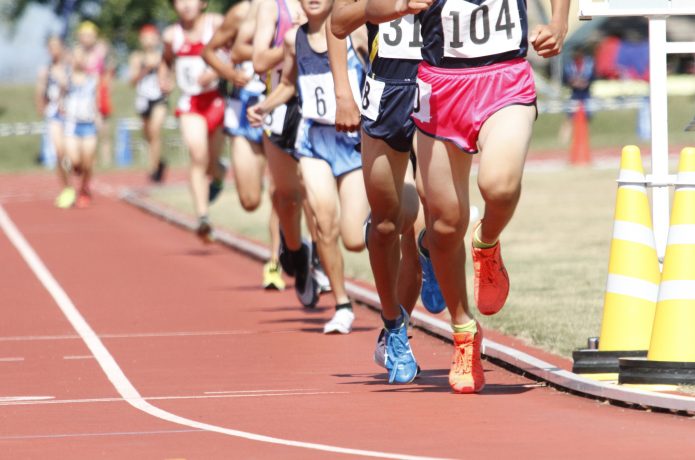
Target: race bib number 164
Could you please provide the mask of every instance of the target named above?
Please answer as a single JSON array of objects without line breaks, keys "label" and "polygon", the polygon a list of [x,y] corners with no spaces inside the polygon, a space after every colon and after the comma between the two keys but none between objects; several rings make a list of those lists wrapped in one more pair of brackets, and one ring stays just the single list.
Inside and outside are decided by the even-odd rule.
[{"label": "race bib number 164", "polygon": [[455,58],[475,58],[503,53],[519,49],[522,37],[522,28],[517,0],[485,0],[479,5],[463,0],[448,0],[442,11],[442,23],[444,34],[444,56]]}]

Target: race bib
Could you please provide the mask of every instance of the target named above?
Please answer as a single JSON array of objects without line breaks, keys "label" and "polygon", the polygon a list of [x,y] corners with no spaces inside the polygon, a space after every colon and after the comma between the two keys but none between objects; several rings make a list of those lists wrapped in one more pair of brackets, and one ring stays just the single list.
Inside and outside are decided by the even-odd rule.
[{"label": "race bib", "polygon": [[[331,72],[322,74],[301,75],[298,79],[302,101],[302,118],[312,120],[325,124],[335,124],[336,102],[334,84]],[[359,87],[356,69],[348,69],[348,76],[351,88],[356,104],[360,101]]]},{"label": "race bib", "polygon": [[264,118],[263,122],[263,126],[265,130],[269,131],[274,134],[279,135],[283,135],[283,130],[287,109],[287,105],[283,104],[276,108]]},{"label": "race bib", "polygon": [[431,120],[430,99],[432,91],[430,84],[424,82],[417,78],[417,89],[416,98],[414,102],[413,115],[414,117],[424,123],[429,123]]},{"label": "race bib", "polygon": [[380,104],[381,98],[385,87],[385,83],[374,79],[368,76],[367,76],[363,90],[362,99],[360,105],[360,111],[363,116],[371,120],[376,120],[379,114]]},{"label": "race bib", "polygon": [[444,37],[444,56],[454,58],[476,58],[499,54],[519,49],[522,41],[522,27],[517,0],[485,0],[482,4],[477,5],[464,0],[447,0],[441,14]]},{"label": "race bib", "polygon": [[421,49],[423,45],[421,33],[421,26],[418,18],[413,15],[408,15],[386,23],[379,24],[378,56],[383,58],[400,59],[421,60]]},{"label": "race bib", "polygon": [[202,93],[217,85],[216,81],[212,83],[206,88],[203,88],[199,83],[200,76],[205,72],[207,65],[200,56],[181,56],[176,58],[175,66],[176,80],[179,87],[184,94],[195,95]]},{"label": "race bib", "polygon": [[241,116],[245,116],[245,114],[241,114],[242,106],[242,102],[237,99],[228,98],[225,110],[224,123],[225,128],[231,130],[235,130],[239,128],[241,119]]}]

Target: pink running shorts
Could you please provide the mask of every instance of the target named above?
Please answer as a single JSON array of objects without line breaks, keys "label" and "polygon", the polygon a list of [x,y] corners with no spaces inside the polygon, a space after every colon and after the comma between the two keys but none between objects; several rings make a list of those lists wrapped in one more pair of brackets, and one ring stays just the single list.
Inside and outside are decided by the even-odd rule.
[{"label": "pink running shorts", "polygon": [[423,62],[419,65],[418,76],[418,85],[419,93],[413,115],[416,126],[422,133],[441,140],[452,142],[464,151],[470,153],[478,153],[477,141],[481,127],[489,117],[499,110],[512,105],[536,105],[536,96],[533,72],[529,63],[522,58],[512,60],[483,67],[471,68],[447,68],[435,67]]}]

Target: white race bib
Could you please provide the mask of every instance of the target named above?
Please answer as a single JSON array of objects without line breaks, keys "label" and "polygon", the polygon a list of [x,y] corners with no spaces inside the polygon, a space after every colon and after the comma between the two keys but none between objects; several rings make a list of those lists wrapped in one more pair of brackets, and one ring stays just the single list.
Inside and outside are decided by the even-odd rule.
[{"label": "white race bib", "polygon": [[283,104],[276,108],[264,118],[263,123],[263,127],[267,130],[274,134],[278,135],[282,135],[287,109],[287,105]]},{"label": "white race bib", "polygon": [[518,5],[516,0],[486,0],[479,6],[464,0],[447,0],[441,14],[442,25],[444,34],[444,56],[454,58],[476,58],[499,54],[519,49],[522,41],[522,27]]},{"label": "white race bib", "polygon": [[[335,124],[336,102],[334,84],[331,72],[322,74],[301,75],[298,79],[302,100],[302,118],[325,124]],[[348,77],[355,102],[359,104],[360,99],[358,79],[356,69],[348,69]]]},{"label": "white race bib", "polygon": [[208,67],[201,56],[180,56],[176,58],[175,67],[176,77],[177,83],[182,92],[189,95],[198,95],[213,88],[217,85],[217,81],[212,82],[208,87],[204,88],[199,84],[199,79]]},{"label": "white race bib", "polygon": [[224,125],[225,129],[234,130],[239,128],[241,119],[241,116],[245,116],[245,114],[241,114],[242,106],[242,102],[237,99],[228,98],[226,108],[225,107]]},{"label": "white race bib", "polygon": [[380,104],[381,98],[385,87],[385,83],[374,79],[368,76],[367,76],[363,90],[362,99],[360,105],[360,111],[362,115],[371,120],[376,120],[379,114]]},{"label": "white race bib", "polygon": [[416,95],[416,99],[414,103],[413,116],[424,123],[429,123],[431,119],[430,100],[432,89],[430,84],[424,82],[417,78],[417,84],[418,90]]},{"label": "white race bib", "polygon": [[421,33],[421,28],[419,20],[413,15],[409,15],[396,19],[387,23],[381,23],[379,27],[378,50],[378,56],[383,58],[400,59],[421,60],[421,49],[423,45]]}]

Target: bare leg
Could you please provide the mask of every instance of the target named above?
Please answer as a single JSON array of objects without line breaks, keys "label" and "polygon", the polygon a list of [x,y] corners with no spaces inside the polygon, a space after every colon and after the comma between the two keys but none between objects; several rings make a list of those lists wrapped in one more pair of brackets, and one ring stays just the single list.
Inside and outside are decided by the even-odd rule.
[{"label": "bare leg", "polygon": [[241,205],[247,211],[253,211],[260,205],[263,194],[263,184],[266,161],[261,144],[252,143],[242,136],[234,136],[231,138],[232,166],[235,182]]},{"label": "bare leg", "polygon": [[[479,235],[482,241],[492,243],[496,241],[512,217],[520,197],[524,164],[532,132],[532,128],[536,113],[534,107],[516,105],[502,109],[489,118],[482,127],[479,140],[481,154],[478,178],[478,186],[486,204]],[[507,129],[508,126],[515,126],[514,130]]]},{"label": "bare leg", "polygon": [[302,157],[300,163],[303,176],[307,179],[305,183],[307,199],[317,226],[318,237],[316,241],[322,263],[331,285],[333,295],[337,304],[341,304],[349,301],[345,287],[343,258],[338,242],[340,231],[340,221],[339,198],[336,182],[329,165],[324,160]]},{"label": "bare leg", "polygon": [[151,171],[156,170],[161,160],[161,152],[162,144],[161,133],[162,127],[166,118],[167,110],[166,106],[162,104],[156,104],[153,108],[149,118],[145,120],[144,128],[146,139],[148,144],[150,168]]},{"label": "bare leg", "polygon": [[193,199],[195,212],[198,217],[207,215],[208,211],[208,181],[206,174],[209,164],[209,154],[207,128],[206,120],[202,116],[195,114],[189,113],[181,115],[180,120],[180,124],[183,141],[189,152],[191,162],[190,167],[190,187]]},{"label": "bare leg", "polygon": [[418,163],[422,179],[422,186],[427,205],[427,228],[429,243],[429,249],[436,275],[445,301],[454,324],[462,324],[471,320],[467,299],[466,284],[464,235],[469,222],[469,178],[472,156],[461,151],[452,144],[436,140],[428,136],[418,136]]},{"label": "bare leg", "polygon": [[288,249],[295,252],[301,248],[301,205],[303,192],[300,180],[299,165],[290,155],[276,146],[264,135],[263,144],[267,158],[269,171],[273,179],[274,189],[272,197],[273,205],[277,213]]},{"label": "bare leg", "polygon": [[382,315],[389,320],[395,320],[400,314],[400,299],[397,293],[400,257],[400,236],[405,226],[411,226],[415,215],[410,216],[410,222],[406,222],[403,210],[403,185],[409,161],[408,153],[394,151],[384,142],[363,134],[362,139],[363,174],[370,206],[372,223],[368,237],[370,245],[369,251],[370,263],[374,274],[376,287],[382,304]]}]

